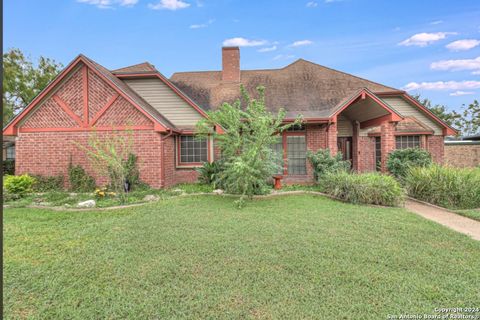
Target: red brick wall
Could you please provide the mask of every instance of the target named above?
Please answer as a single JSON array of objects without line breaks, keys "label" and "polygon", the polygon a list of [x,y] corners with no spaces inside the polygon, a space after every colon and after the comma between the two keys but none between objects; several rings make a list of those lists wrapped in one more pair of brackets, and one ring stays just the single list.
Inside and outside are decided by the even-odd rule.
[{"label": "red brick wall", "polygon": [[327,138],[327,145],[332,155],[336,155],[338,150],[337,139],[337,125],[335,122],[328,127]]},{"label": "red brick wall", "polygon": [[122,97],[119,97],[101,117],[100,117],[95,125],[101,127],[122,126],[126,125],[131,126],[135,125],[138,126],[151,126],[153,129],[153,123],[143,114],[126,100]]},{"label": "red brick wall", "polygon": [[358,162],[358,172],[364,172],[375,171],[375,137],[359,136],[358,139],[358,153],[357,155],[358,159],[357,164]]},{"label": "red brick wall", "polygon": [[395,150],[395,138],[394,134],[395,128],[395,123],[385,121],[381,125],[381,163],[382,161],[381,167],[383,172],[387,172],[386,164],[389,153]]},{"label": "red brick wall", "polygon": [[89,85],[88,92],[89,114],[89,119],[92,120],[97,113],[107,102],[115,96],[116,91],[107,84],[98,76],[90,70],[88,70],[88,79]]},{"label": "red brick wall", "polygon": [[[19,132],[16,144],[16,174],[28,173],[47,176],[56,175],[63,175],[68,182],[68,166],[70,162],[80,165],[96,178],[98,185],[102,185],[108,182],[108,177],[102,175],[93,168],[84,151],[78,145],[87,146],[89,138],[96,134],[99,139],[115,134],[126,136],[126,131],[99,131],[95,133],[89,128],[82,128],[87,124],[82,122],[82,127],[69,116],[54,99],[54,95],[59,97],[74,114],[84,121],[85,101],[88,101],[89,121],[97,114],[116,93],[112,87],[93,72],[81,65],[67,76],[47,99],[40,104],[19,126]],[[95,126],[109,127],[114,125],[123,126],[138,126],[151,127],[152,130],[137,130],[133,132],[134,146],[133,152],[139,157],[140,178],[153,187],[161,187],[163,183],[161,174],[162,166],[162,159],[160,133],[153,132],[153,122],[120,95],[115,102],[99,119]],[[21,132],[26,129],[41,129],[45,132]]]},{"label": "red brick wall", "polygon": [[180,169],[176,168],[175,158],[176,156],[176,150],[175,137],[171,136],[164,140],[164,148],[165,170],[165,186],[168,187],[181,183],[191,183],[196,182],[198,178],[198,174],[194,168],[184,169]]},{"label": "red brick wall", "polygon": [[65,82],[62,85],[56,92],[56,93],[64,102],[68,104],[74,113],[83,120],[83,85],[82,74],[83,70],[80,68],[72,74],[70,78]]},{"label": "red brick wall", "polygon": [[[82,149],[77,146],[79,145],[88,146],[88,139],[94,134],[90,132],[40,132],[38,133],[19,133],[16,144],[16,174],[20,174],[27,173],[46,176],[59,175],[64,175],[66,181],[68,181],[68,166],[71,160],[74,165],[80,164],[89,174],[95,177],[98,185],[102,185],[107,183],[108,177],[99,175],[92,167],[90,162]],[[162,164],[160,134],[149,130],[143,131],[136,131],[133,133],[134,147],[134,152],[138,157],[141,180],[153,187],[157,188],[161,187],[162,182],[161,177],[161,172]],[[95,133],[100,139],[109,135],[116,134],[126,135],[126,133],[117,133],[104,131]]]},{"label": "red brick wall", "polygon": [[438,163],[443,164],[444,158],[444,136],[440,136],[436,135],[438,136],[427,136],[427,150],[431,153],[433,161],[437,162]]},{"label": "red brick wall", "polygon": [[55,127],[72,128],[78,126],[78,125],[53,99],[49,99],[40,107],[36,110],[27,118],[21,128],[40,128]]}]

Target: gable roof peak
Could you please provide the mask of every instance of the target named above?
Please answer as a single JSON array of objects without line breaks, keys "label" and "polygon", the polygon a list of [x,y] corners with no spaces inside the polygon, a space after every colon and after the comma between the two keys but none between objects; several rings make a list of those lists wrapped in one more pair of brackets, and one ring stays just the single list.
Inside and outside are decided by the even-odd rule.
[{"label": "gable roof peak", "polygon": [[158,72],[154,65],[153,65],[147,61],[140,63],[120,68],[110,71],[115,74],[124,73],[133,73],[154,72]]}]

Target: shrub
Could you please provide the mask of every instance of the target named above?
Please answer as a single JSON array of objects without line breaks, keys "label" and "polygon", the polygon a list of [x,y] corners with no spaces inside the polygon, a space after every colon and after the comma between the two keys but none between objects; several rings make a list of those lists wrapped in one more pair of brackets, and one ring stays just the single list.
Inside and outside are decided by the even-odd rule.
[{"label": "shrub", "polygon": [[25,175],[17,176],[11,175],[5,176],[4,181],[4,187],[8,193],[15,195],[22,196],[32,191],[32,186],[35,182],[35,179],[27,174],[23,174]]},{"label": "shrub", "polygon": [[215,186],[216,188],[219,184],[220,174],[223,170],[223,165],[221,161],[219,160],[220,161],[215,161],[210,163],[208,162],[203,163],[202,167],[198,168],[197,171],[199,175],[198,179],[200,183],[211,185]]},{"label": "shrub", "polygon": [[58,176],[47,176],[33,175],[31,176],[35,178],[35,182],[32,187],[34,192],[39,192],[58,191],[63,189],[64,183],[64,177],[60,175]]},{"label": "shrub", "polygon": [[397,206],[403,202],[403,190],[400,185],[393,177],[376,173],[356,174],[352,174],[345,172],[339,172],[337,173],[329,173],[323,176],[320,182],[322,191],[337,198],[353,203],[357,203],[372,204],[390,206]]},{"label": "shrub", "polygon": [[405,179],[405,186],[409,195],[417,199],[451,209],[468,209],[480,207],[480,170],[472,168],[457,168],[435,165],[427,167],[418,167],[410,169]]},{"label": "shrub", "polygon": [[126,160],[124,160],[123,165],[125,172],[125,176],[131,187],[133,188],[139,185],[141,182],[139,177],[140,175],[137,163],[138,163],[138,159],[136,155],[132,153],[129,153]]},{"label": "shrub", "polygon": [[95,188],[96,184],[94,178],[86,173],[84,169],[79,165],[74,165],[70,164],[68,170],[70,185],[71,190],[77,192],[92,192]]},{"label": "shrub", "polygon": [[3,160],[3,174],[6,175],[14,175],[15,171],[15,161],[13,160]]},{"label": "shrub", "polygon": [[406,175],[410,167],[425,167],[431,165],[432,161],[431,156],[429,152],[423,149],[417,148],[407,148],[405,149],[400,149],[396,150],[389,154],[387,161],[387,168],[391,174],[392,174],[397,178],[402,180]]},{"label": "shrub", "polygon": [[341,153],[338,153],[334,156],[331,155],[329,149],[321,149],[314,153],[310,151],[306,154],[313,167],[315,180],[317,181],[327,174],[332,173],[344,172],[350,169],[350,161],[344,161]]}]

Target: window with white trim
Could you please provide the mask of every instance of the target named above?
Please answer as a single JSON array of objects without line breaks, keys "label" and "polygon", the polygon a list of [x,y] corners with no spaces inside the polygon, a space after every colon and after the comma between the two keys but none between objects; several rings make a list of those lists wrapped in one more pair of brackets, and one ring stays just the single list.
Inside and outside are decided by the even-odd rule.
[{"label": "window with white trim", "polygon": [[179,164],[198,164],[208,161],[208,142],[206,138],[198,138],[194,136],[179,136]]},{"label": "window with white trim", "polygon": [[396,149],[416,148],[420,148],[420,136],[416,135],[403,135],[401,136],[396,136]]}]

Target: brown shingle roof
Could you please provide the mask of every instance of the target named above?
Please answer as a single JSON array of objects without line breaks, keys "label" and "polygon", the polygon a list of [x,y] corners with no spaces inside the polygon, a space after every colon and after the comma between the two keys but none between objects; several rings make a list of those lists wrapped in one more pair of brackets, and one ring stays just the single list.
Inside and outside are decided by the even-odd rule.
[{"label": "brown shingle roof", "polygon": [[[261,85],[265,86],[265,97],[267,106],[271,111],[275,111],[283,107],[291,115],[300,113],[312,117],[321,117],[328,116],[332,111],[342,100],[351,95],[357,90],[365,87],[373,91],[391,91],[396,89],[313,63],[299,58],[299,60],[281,69],[257,70],[247,70],[241,71],[241,82],[252,96],[256,96],[255,88]],[[225,82],[221,81],[221,71],[207,71],[203,72],[180,72],[172,75],[171,80],[174,84],[205,109],[215,109],[224,102],[232,102],[240,97],[240,83]]]},{"label": "brown shingle roof", "polygon": [[141,63],[125,67],[113,70],[111,72],[115,74],[124,73],[136,73],[149,72],[153,72],[157,71],[155,67],[151,64],[148,62],[145,62]]}]

